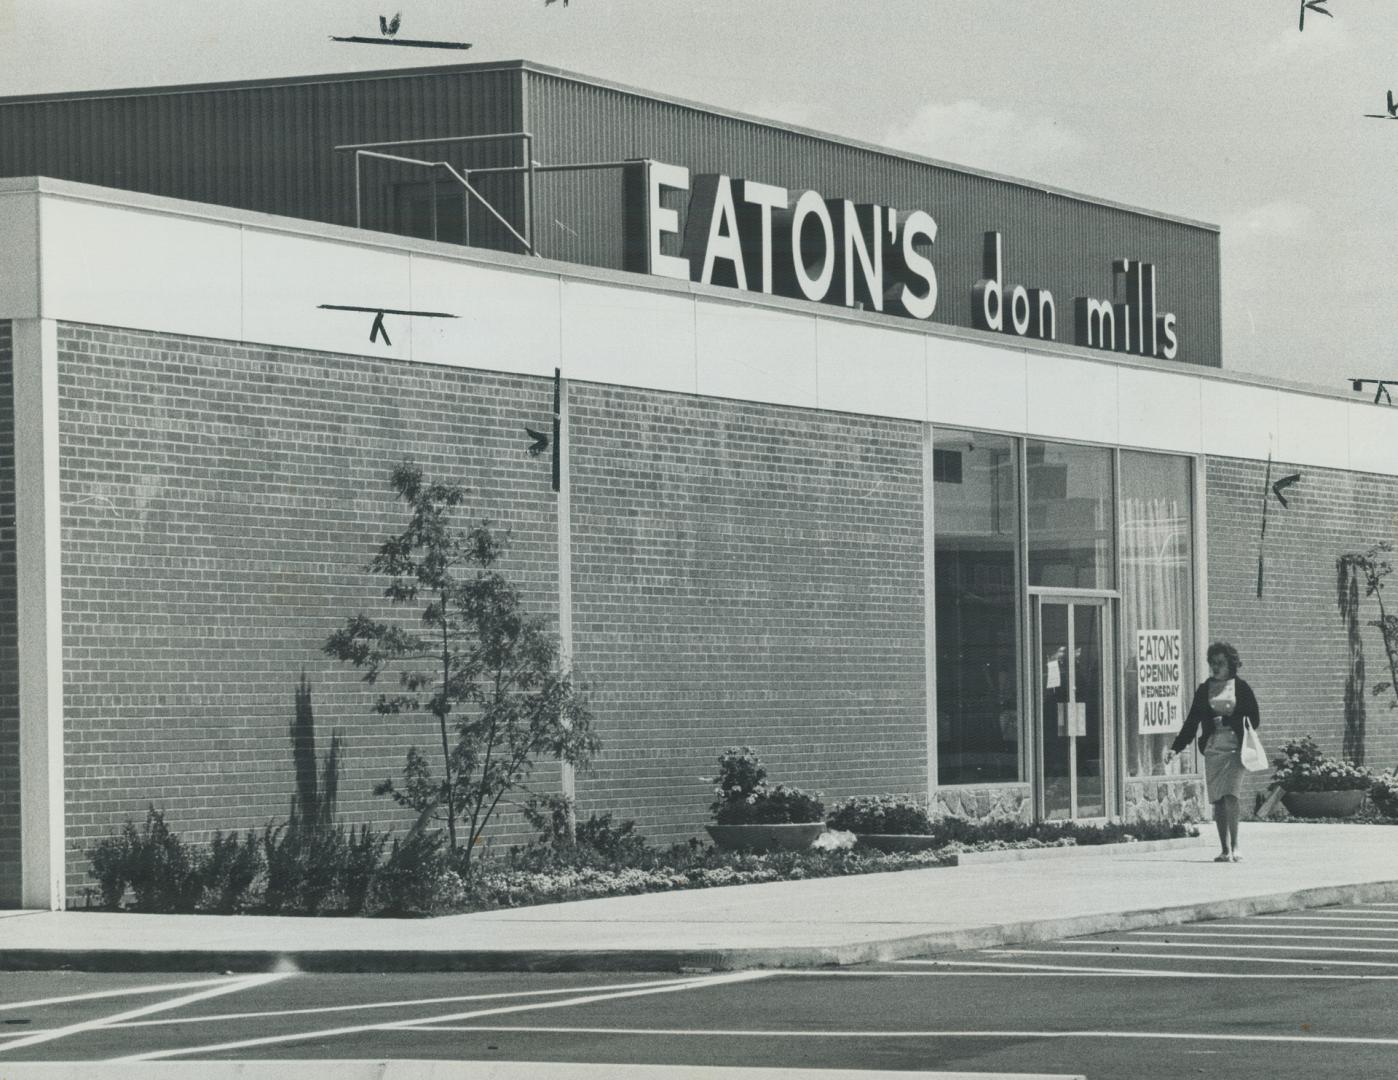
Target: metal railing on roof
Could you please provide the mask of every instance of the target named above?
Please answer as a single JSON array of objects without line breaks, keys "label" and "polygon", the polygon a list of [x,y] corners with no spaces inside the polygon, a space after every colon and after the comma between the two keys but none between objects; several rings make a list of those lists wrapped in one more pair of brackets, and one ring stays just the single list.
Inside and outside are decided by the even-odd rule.
[{"label": "metal railing on roof", "polygon": [[[356,226],[363,228],[362,176],[361,163],[364,157],[420,167],[444,169],[502,225],[521,245],[526,253],[539,257],[533,241],[536,231],[533,223],[535,176],[539,173],[547,173],[622,168],[639,164],[639,159],[616,161],[584,162],[546,165],[534,159],[532,152],[534,136],[526,131],[394,140],[334,146],[336,152],[354,152],[354,165]],[[518,139],[522,141],[525,160],[523,164],[459,169],[446,161],[415,158],[382,152],[387,148],[505,140]],[[515,228],[470,181],[470,176],[503,173],[525,173],[523,234]],[[469,244],[469,215],[466,216],[464,241]]]}]

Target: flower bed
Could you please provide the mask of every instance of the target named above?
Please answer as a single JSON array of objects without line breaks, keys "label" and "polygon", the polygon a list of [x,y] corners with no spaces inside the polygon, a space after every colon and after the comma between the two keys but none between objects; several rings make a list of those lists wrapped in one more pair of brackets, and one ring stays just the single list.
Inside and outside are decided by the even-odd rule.
[{"label": "flower bed", "polygon": [[503,851],[485,849],[469,864],[444,850],[440,834],[412,833],[388,843],[385,834],[345,833],[338,825],[316,835],[288,835],[273,827],[260,836],[218,838],[209,848],[186,845],[153,809],[143,830],[131,824],[91,852],[104,908],[157,912],[406,915],[443,914],[652,892],[954,866],[961,852],[1099,844],[1198,835],[1196,828],[1183,824],[1143,823],[1123,825],[984,823],[947,818],[935,822],[937,846],[930,850],[888,853],[853,847],[854,833],[831,830],[813,849],[762,854],[723,851],[695,840],[665,848],[651,847],[628,821],[613,826],[609,813],[578,822],[570,837],[564,819],[551,812],[531,816],[541,834],[533,843]]}]

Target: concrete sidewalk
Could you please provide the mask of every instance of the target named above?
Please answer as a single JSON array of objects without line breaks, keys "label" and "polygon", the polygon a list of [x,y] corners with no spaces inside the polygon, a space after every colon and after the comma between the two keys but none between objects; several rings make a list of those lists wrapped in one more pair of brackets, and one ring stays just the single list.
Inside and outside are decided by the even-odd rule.
[{"label": "concrete sidewalk", "polygon": [[970,858],[957,867],[629,896],[417,920],[227,916],[176,916],[78,912],[0,912],[0,967],[126,970],[264,971],[285,963],[309,971],[493,970],[723,970],[851,964],[969,948],[1356,901],[1398,899],[1398,829],[1389,825],[1243,823],[1240,840],[1245,862],[1216,864],[1213,829],[1186,845],[1123,845],[1018,859]]}]

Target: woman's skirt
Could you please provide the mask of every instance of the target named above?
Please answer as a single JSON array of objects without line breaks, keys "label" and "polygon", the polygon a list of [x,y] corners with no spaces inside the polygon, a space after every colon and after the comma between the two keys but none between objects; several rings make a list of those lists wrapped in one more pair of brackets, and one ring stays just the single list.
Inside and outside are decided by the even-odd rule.
[{"label": "woman's skirt", "polygon": [[1246,771],[1241,764],[1237,737],[1230,728],[1221,725],[1210,739],[1204,751],[1205,773],[1208,800],[1213,803],[1226,796],[1238,797]]}]

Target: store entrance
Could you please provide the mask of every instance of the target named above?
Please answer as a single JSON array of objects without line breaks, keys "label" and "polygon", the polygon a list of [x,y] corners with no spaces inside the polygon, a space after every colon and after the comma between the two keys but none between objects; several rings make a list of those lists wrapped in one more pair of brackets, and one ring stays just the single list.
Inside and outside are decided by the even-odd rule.
[{"label": "store entrance", "polygon": [[1107,675],[1112,669],[1110,601],[1102,597],[1034,596],[1034,640],[1036,699],[1036,768],[1038,815],[1043,820],[1103,819],[1108,816],[1114,781],[1110,767],[1112,760],[1113,700]]}]

